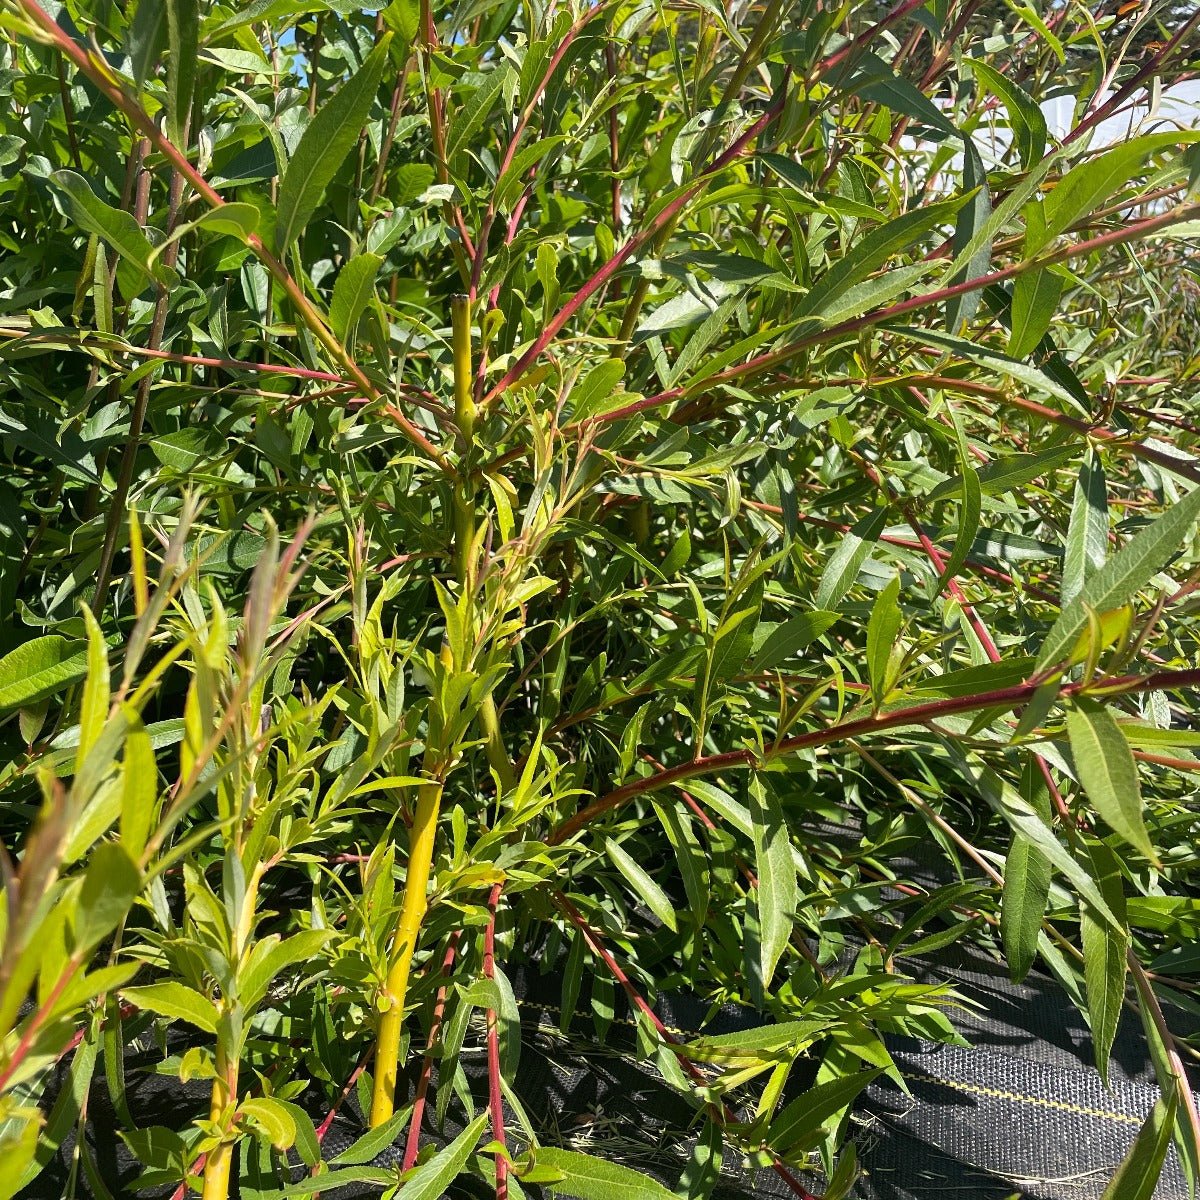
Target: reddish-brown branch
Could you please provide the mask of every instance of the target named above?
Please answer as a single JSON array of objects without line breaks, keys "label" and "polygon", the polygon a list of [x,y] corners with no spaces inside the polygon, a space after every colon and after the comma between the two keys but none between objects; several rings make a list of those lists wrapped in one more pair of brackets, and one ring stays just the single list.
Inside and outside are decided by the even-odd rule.
[{"label": "reddish-brown branch", "polygon": [[[554,892],[555,902],[584,938],[590,950],[602,961],[609,972],[623,989],[631,1006],[649,1021],[662,1041],[674,1050],[681,1067],[698,1087],[707,1088],[710,1082],[689,1058],[682,1051],[681,1043],[671,1033],[640,993],[608,949],[596,930],[592,928],[573,903],[561,892]],[[773,1153],[773,1168],[800,1200],[818,1200]],[[721,1124],[736,1122],[736,1116],[727,1105],[709,1102],[709,1110]]]},{"label": "reddish-brown branch", "polygon": [[[1045,678],[1037,677],[1020,684],[966,696],[942,698],[839,723],[782,739],[760,752],[746,748],[700,757],[629,783],[591,802],[554,830],[546,840],[557,845],[574,835],[596,818],[636,798],[692,778],[719,773],[724,770],[751,767],[784,754],[909,726],[928,726],[947,717],[986,709],[1013,710],[1029,702]],[[1069,697],[1086,692],[1108,695],[1117,695],[1200,687],[1200,668],[1187,670],[1157,672],[1144,676],[1129,675],[1089,682],[1068,683],[1061,688],[1060,696]]]},{"label": "reddish-brown branch", "polygon": [[436,995],[426,1049],[416,1089],[403,1162],[403,1169],[408,1170],[416,1163],[419,1151],[419,1138],[428,1091],[431,1081],[434,1052],[444,1019],[448,989],[448,981],[455,959],[461,935],[457,929],[450,937],[441,966],[442,982]]},{"label": "reddish-brown branch", "polygon": [[642,230],[632,237],[578,289],[571,298],[547,323],[532,345],[525,351],[483,398],[483,404],[492,403],[513,383],[520,378],[541,355],[561,330],[590,298],[595,294],[640,250],[648,244],[686,207],[714,176],[740,157],[783,108],[787,92],[786,78],[778,95],[754,123],[672,200],[661,208]]}]

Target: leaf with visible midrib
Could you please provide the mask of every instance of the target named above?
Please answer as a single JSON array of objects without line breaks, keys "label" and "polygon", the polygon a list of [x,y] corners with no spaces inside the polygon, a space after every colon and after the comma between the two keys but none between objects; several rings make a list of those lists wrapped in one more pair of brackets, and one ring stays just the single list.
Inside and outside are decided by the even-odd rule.
[{"label": "leaf with visible midrib", "polygon": [[1108,1064],[1125,997],[1129,935],[1124,923],[1126,914],[1120,867],[1115,856],[1102,842],[1089,847],[1097,883],[1109,906],[1122,923],[1121,927],[1112,926],[1094,914],[1086,902],[1080,901],[1080,912],[1086,998],[1096,1066],[1106,1086],[1108,1081]]},{"label": "leaf with visible midrib", "polygon": [[1120,727],[1108,709],[1093,702],[1081,699],[1067,713],[1066,726],[1077,773],[1088,799],[1111,828],[1153,862],[1156,856],[1143,820],[1141,790],[1135,762],[1130,748]]},{"label": "leaf with visible midrib", "polygon": [[376,253],[363,252],[350,259],[341,270],[335,283],[330,305],[330,320],[332,329],[339,339],[345,340],[373,295],[375,276],[384,259]]},{"label": "leaf with visible midrib", "polygon": [[48,635],[27,641],[0,660],[0,711],[28,705],[82,679],[87,673],[87,653],[80,644],[70,642],[58,635]]},{"label": "leaf with visible midrib", "polygon": [[1089,578],[1073,601],[1063,608],[1058,619],[1046,637],[1037,665],[1039,672],[1060,662],[1075,643],[1088,622],[1088,607],[1099,613],[1108,612],[1125,603],[1163,569],[1181,547],[1185,538],[1200,515],[1200,488],[1197,488],[1139,532],[1095,574]]},{"label": "leaf with visible midrib", "polygon": [[168,127],[172,140],[179,145],[184,145],[195,84],[199,34],[199,16],[197,0],[166,0],[170,57],[167,72]]},{"label": "leaf with visible midrib", "polygon": [[1108,512],[1106,483],[1103,468],[1098,454],[1093,449],[1082,465],[1075,489],[1067,536],[1062,572],[1061,602],[1065,605],[1078,596],[1088,577],[1103,567],[1108,547]]},{"label": "leaf with visible midrib", "polygon": [[676,1200],[674,1194],[655,1180],[631,1168],[586,1154],[552,1147],[542,1147],[536,1151],[536,1168],[561,1173],[561,1178],[547,1185],[553,1193],[576,1197],[580,1200]]},{"label": "leaf with visible midrib", "polygon": [[318,112],[303,134],[280,184],[276,228],[276,253],[284,255],[311,218],[333,178],[362,131],[378,88],[387,59],[390,34],[385,36],[368,56],[361,67]]},{"label": "leaf with visible midrib", "polygon": [[1150,1200],[1156,1189],[1163,1164],[1170,1146],[1177,1104],[1177,1091],[1168,1091],[1157,1101],[1140,1129],[1128,1154],[1122,1161],[1103,1194],[1100,1200]]},{"label": "leaf with visible midrib", "polygon": [[175,274],[161,263],[149,265],[153,247],[142,228],[130,212],[110,206],[97,195],[83,177],[74,171],[63,169],[54,172],[50,177],[58,192],[66,216],[84,231],[98,235],[145,275],[167,287],[175,281]]}]

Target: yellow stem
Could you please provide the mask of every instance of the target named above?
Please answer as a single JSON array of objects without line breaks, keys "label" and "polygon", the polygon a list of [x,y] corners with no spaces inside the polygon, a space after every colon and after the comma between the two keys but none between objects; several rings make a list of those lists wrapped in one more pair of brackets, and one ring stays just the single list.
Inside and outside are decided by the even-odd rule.
[{"label": "yellow stem", "polygon": [[[233,1141],[221,1141],[206,1157],[204,1170],[202,1200],[227,1200],[234,1145]],[[214,1122],[220,1120],[237,1095],[238,1061],[229,1062],[219,1046],[217,1053],[217,1076],[213,1079],[209,1119]]]},{"label": "yellow stem", "polygon": [[377,1042],[370,1125],[375,1128],[393,1115],[402,1025],[411,964],[427,903],[427,892],[433,856],[442,785],[437,782],[423,785],[419,790],[412,832],[402,908],[392,943],[393,962],[385,984],[385,996],[388,1006],[381,1017]]}]

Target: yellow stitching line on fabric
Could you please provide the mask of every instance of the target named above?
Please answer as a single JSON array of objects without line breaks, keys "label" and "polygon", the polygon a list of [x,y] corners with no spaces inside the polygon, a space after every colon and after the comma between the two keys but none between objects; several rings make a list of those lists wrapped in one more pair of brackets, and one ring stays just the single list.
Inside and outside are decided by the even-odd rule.
[{"label": "yellow stitching line on fabric", "polygon": [[[908,1079],[933,1083],[966,1093],[1027,1103],[1033,1105],[1081,1115],[1105,1118],[1140,1127],[1143,1123],[1143,1119],[1124,1114],[1078,1105],[1071,1103],[953,1081],[917,1072],[901,1071],[902,1075]],[[552,1014],[561,1017],[563,1011],[557,1006],[520,1000],[520,1006]],[[694,1032],[663,1025],[670,1033],[688,1038],[697,1036]],[[631,1018],[614,1017],[613,1022],[637,1028],[639,1023]]]},{"label": "yellow stitching line on fabric", "polygon": [[905,1078],[932,1083],[970,1094],[975,1094],[993,1098],[1018,1101],[1037,1106],[1089,1116],[1106,1118],[1140,1127],[1143,1123],[1142,1119],[1125,1114],[1078,1105],[1068,1102],[1039,1097],[950,1080],[917,1072],[901,1071]]}]

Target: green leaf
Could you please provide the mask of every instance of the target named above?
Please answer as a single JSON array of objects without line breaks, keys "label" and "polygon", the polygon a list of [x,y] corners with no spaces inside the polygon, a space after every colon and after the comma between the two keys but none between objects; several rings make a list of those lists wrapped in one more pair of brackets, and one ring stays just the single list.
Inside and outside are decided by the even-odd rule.
[{"label": "green leaf", "polygon": [[1102,568],[1107,557],[1109,524],[1106,481],[1101,460],[1097,450],[1091,449],[1081,467],[1075,488],[1067,535],[1062,572],[1061,604],[1065,606],[1079,596],[1088,578]]},{"label": "green leaf", "polygon": [[374,296],[374,279],[383,260],[381,255],[363,252],[353,257],[341,268],[334,286],[329,312],[331,327],[339,339],[344,342],[348,340],[363,310]]},{"label": "green leaf", "polygon": [[937,584],[937,591],[944,590],[950,581],[954,580],[969,556],[979,533],[982,504],[981,482],[970,457],[969,447],[958,415],[951,407],[947,411],[954,431],[961,473],[961,503],[959,507],[959,522],[952,551],[948,559],[944,560]]},{"label": "green leaf", "polygon": [[365,59],[362,66],[322,107],[305,130],[281,180],[278,197],[275,248],[277,254],[283,256],[302,233],[348,154],[360,136],[375,98],[387,61],[387,50],[391,35],[387,33]]},{"label": "green leaf", "polygon": [[827,610],[836,607],[856,580],[861,569],[887,524],[888,509],[882,508],[874,510],[856,523],[850,531],[842,537],[825,567],[815,597],[817,608]]},{"label": "green leaf", "polygon": [[628,1167],[583,1153],[552,1147],[539,1147],[534,1154],[537,1171],[558,1175],[546,1185],[552,1193],[575,1197],[581,1200],[676,1200],[674,1193],[652,1178]]},{"label": "green leaf", "polygon": [[576,422],[581,422],[627,404],[634,398],[618,389],[625,372],[624,360],[617,358],[609,358],[598,363],[571,389],[570,398],[572,406],[571,419]]},{"label": "green leaf", "polygon": [[1045,153],[1048,137],[1047,123],[1041,108],[1023,88],[990,64],[973,58],[966,58],[963,62],[979,82],[1004,102],[1008,113],[1009,122],[1023,167],[1027,170],[1039,162]]},{"label": "green leaf", "polygon": [[285,1151],[295,1144],[297,1136],[296,1122],[291,1112],[283,1104],[271,1097],[252,1097],[242,1102],[239,1109],[241,1115],[259,1127],[276,1150]]},{"label": "green leaf", "polygon": [[771,1124],[766,1136],[767,1143],[780,1155],[791,1155],[801,1153],[815,1146],[821,1139],[825,1123],[848,1107],[866,1086],[883,1072],[879,1069],[872,1069],[848,1075],[811,1087],[785,1107]]},{"label": "green leaf", "polygon": [[902,615],[898,602],[900,580],[898,574],[878,593],[868,622],[866,650],[868,673],[873,697],[877,705],[882,702],[889,688],[889,666],[902,622]]},{"label": "green leaf", "polygon": [[80,735],[76,758],[76,775],[80,772],[89,751],[98,739],[108,716],[110,696],[110,676],[107,650],[99,625],[89,607],[85,605],[81,609],[87,631],[88,647],[87,656],[88,668],[81,702],[79,723]]},{"label": "green leaf", "polygon": [[146,80],[156,68],[166,42],[167,30],[167,16],[166,5],[157,0],[139,0],[136,11],[127,31],[125,48],[130,62],[130,70],[136,89],[140,92]]},{"label": "green leaf", "polygon": [[1152,1200],[1170,1147],[1178,1100],[1177,1092],[1173,1089],[1164,1094],[1154,1105],[1140,1129],[1129,1151],[1118,1167],[1100,1200]]},{"label": "green leaf", "polygon": [[1107,707],[1081,698],[1067,712],[1066,725],[1073,758],[1080,782],[1090,802],[1112,829],[1153,862],[1158,859],[1145,827],[1140,782],[1133,754],[1119,724]]},{"label": "green leaf", "polygon": [[1046,244],[1098,207],[1112,200],[1138,172],[1146,158],[1157,150],[1200,139],[1200,131],[1179,131],[1166,134],[1153,134],[1118,143],[1100,154],[1073,167],[1041,203],[1041,223],[1028,222],[1024,255],[1029,258]]},{"label": "green leaf", "polygon": [[218,1010],[211,1000],[195,990],[175,981],[166,981],[161,983],[123,989],[123,994],[127,1001],[137,1007],[174,1020],[181,1020],[211,1034],[216,1034],[219,1017]]},{"label": "green leaf", "polygon": [[121,841],[131,856],[138,860],[144,849],[155,813],[158,794],[158,777],[152,740],[142,721],[132,709],[125,708],[127,728],[122,769],[122,783],[120,825]]},{"label": "green leaf", "polygon": [[1116,928],[1123,928],[1123,922],[1112,912],[1092,876],[1061,843],[1036,808],[991,768],[972,759],[957,743],[943,739],[943,744],[950,760],[963,778],[1007,821],[1011,828],[1043,853],[1053,866],[1065,876],[1103,919]]},{"label": "green leaf", "polygon": [[440,1200],[448,1187],[462,1171],[471,1155],[489,1118],[486,1111],[464,1129],[452,1142],[414,1170],[404,1183],[402,1190],[407,1200]]},{"label": "green leaf", "polygon": [[475,88],[464,105],[455,114],[450,123],[446,148],[447,159],[453,159],[483,125],[489,114],[498,94],[514,73],[514,69],[505,58],[500,63],[487,73],[479,86]]},{"label": "green leaf", "polygon": [[167,77],[167,93],[168,135],[177,145],[183,147],[188,143],[187,134],[195,84],[198,57],[199,15],[197,0],[164,0],[167,13],[169,55]]},{"label": "green leaf", "polygon": [[[985,495],[1002,495],[1021,485],[1048,474],[1078,453],[1080,447],[1074,442],[1035,453],[1004,455],[981,468],[972,467],[967,473],[975,475],[981,492]],[[962,486],[961,477],[939,484],[926,498],[931,503],[952,494]]]},{"label": "green leaf", "polygon": [[395,1184],[396,1172],[394,1168],[387,1169],[362,1166],[351,1166],[306,1177],[289,1184],[286,1188],[272,1191],[259,1191],[255,1193],[257,1200],[287,1200],[294,1196],[330,1193],[339,1188],[355,1184],[367,1184],[381,1189]]},{"label": "green leaf", "polygon": [[[18,1186],[27,1187],[52,1160],[66,1138],[76,1129],[92,1083],[99,1046],[97,1023],[94,1019],[84,1030],[84,1036],[72,1058],[66,1085],[61,1087],[38,1140],[36,1154],[32,1162],[28,1162]],[[6,1162],[0,1168],[0,1197],[13,1195],[4,1189],[4,1170],[11,1166]],[[6,1158],[10,1150],[5,1140],[0,1140],[0,1153]],[[33,1128],[37,1130],[37,1122],[30,1122]]]},{"label": "green leaf", "polygon": [[1087,581],[1073,600],[1063,606],[1058,619],[1047,635],[1038,659],[1038,670],[1042,671],[1061,662],[1075,644],[1088,623],[1088,609],[1101,614],[1115,609],[1131,600],[1180,550],[1200,515],[1200,487],[1169,507],[1151,523],[1136,534]]},{"label": "green leaf", "polygon": [[1080,404],[1073,392],[1042,370],[1008,356],[988,346],[928,329],[888,325],[888,331],[925,344],[943,348],[968,361],[973,362],[989,371],[1003,374],[1032,389],[1060,398],[1078,410]]},{"label": "green leaf", "polygon": [[50,178],[55,186],[55,198],[66,217],[85,232],[97,235],[134,266],[147,282],[154,281],[170,287],[177,277],[161,263],[150,263],[153,247],[145,233],[131,213],[110,206],[97,196],[84,178],[73,171],[63,169],[53,172]]},{"label": "green leaf", "polygon": [[406,1126],[411,1113],[411,1108],[407,1107],[396,1113],[384,1123],[368,1131],[335,1157],[330,1160],[330,1164],[336,1167],[355,1166],[371,1162],[384,1150],[393,1145]]},{"label": "green leaf", "polygon": [[772,670],[809,645],[829,629],[840,617],[839,613],[825,610],[814,610],[789,619],[781,624],[763,622],[757,623],[754,633],[753,658],[749,669],[752,674]]},{"label": "green leaf", "polygon": [[[971,196],[958,214],[952,246],[957,257],[968,246],[975,246],[974,251],[964,262],[959,274],[950,280],[952,285],[983,277],[989,270],[992,254],[992,240],[988,237],[976,238],[976,234],[987,229],[992,209],[986,169],[973,141],[967,137],[965,144],[963,175],[963,189]],[[974,290],[953,296],[946,303],[946,329],[953,335],[974,318],[980,298],[980,290]]]},{"label": "green leaf", "polygon": [[75,939],[80,948],[93,948],[113,931],[125,917],[141,888],[141,871],[124,846],[116,842],[102,842],[92,851],[79,897],[79,903],[75,916]]},{"label": "green leaf", "polygon": [[281,941],[276,934],[258,941],[247,956],[238,974],[239,998],[248,1009],[253,1009],[261,1002],[271,982],[283,971],[296,964],[309,962],[315,958],[330,935],[329,930],[304,930]]},{"label": "green leaf", "polygon": [[[1052,876],[1051,862],[1033,842],[1015,832],[1004,868],[1004,883],[1001,901],[1001,933],[1011,979],[1017,983],[1025,978],[1035,959]],[[1050,795],[1044,778],[1031,756],[1026,761],[1022,775],[1021,790],[1023,797],[1048,826],[1051,819]]]},{"label": "green leaf", "polygon": [[839,302],[848,289],[870,276],[893,256],[906,249],[931,230],[952,219],[965,202],[965,196],[918,207],[897,217],[881,215],[882,223],[854,245],[852,249],[825,272],[801,302],[797,314],[800,318],[824,316],[826,309]]},{"label": "green leaf", "polygon": [[1110,909],[1123,922],[1120,929],[1094,915],[1085,901],[1080,904],[1080,912],[1086,998],[1096,1066],[1106,1086],[1108,1081],[1108,1063],[1124,1003],[1128,965],[1129,934],[1124,927],[1125,905],[1120,867],[1114,855],[1103,843],[1093,843],[1089,848],[1097,883]]},{"label": "green leaf", "polygon": [[750,781],[748,795],[754,833],[755,868],[758,878],[756,894],[759,919],[760,950],[763,988],[768,989],[777,964],[791,938],[798,899],[796,868],[792,857],[789,833],[777,795],[760,777],[754,776]]},{"label": "green leaf", "polygon": [[674,906],[663,890],[643,868],[617,843],[610,838],[605,838],[605,849],[608,856],[636,893],[659,920],[673,931],[677,931],[677,925]]},{"label": "green leaf", "polygon": [[1063,287],[1063,279],[1053,268],[1042,268],[1019,275],[1014,284],[1011,311],[1011,328],[1007,351],[1012,358],[1020,359],[1029,356],[1037,347],[1045,335],[1056,312]]},{"label": "green leaf", "polygon": [[47,635],[24,643],[0,660],[0,711],[24,707],[53,694],[84,678],[87,673],[87,653],[79,643],[70,642],[58,635]]}]

